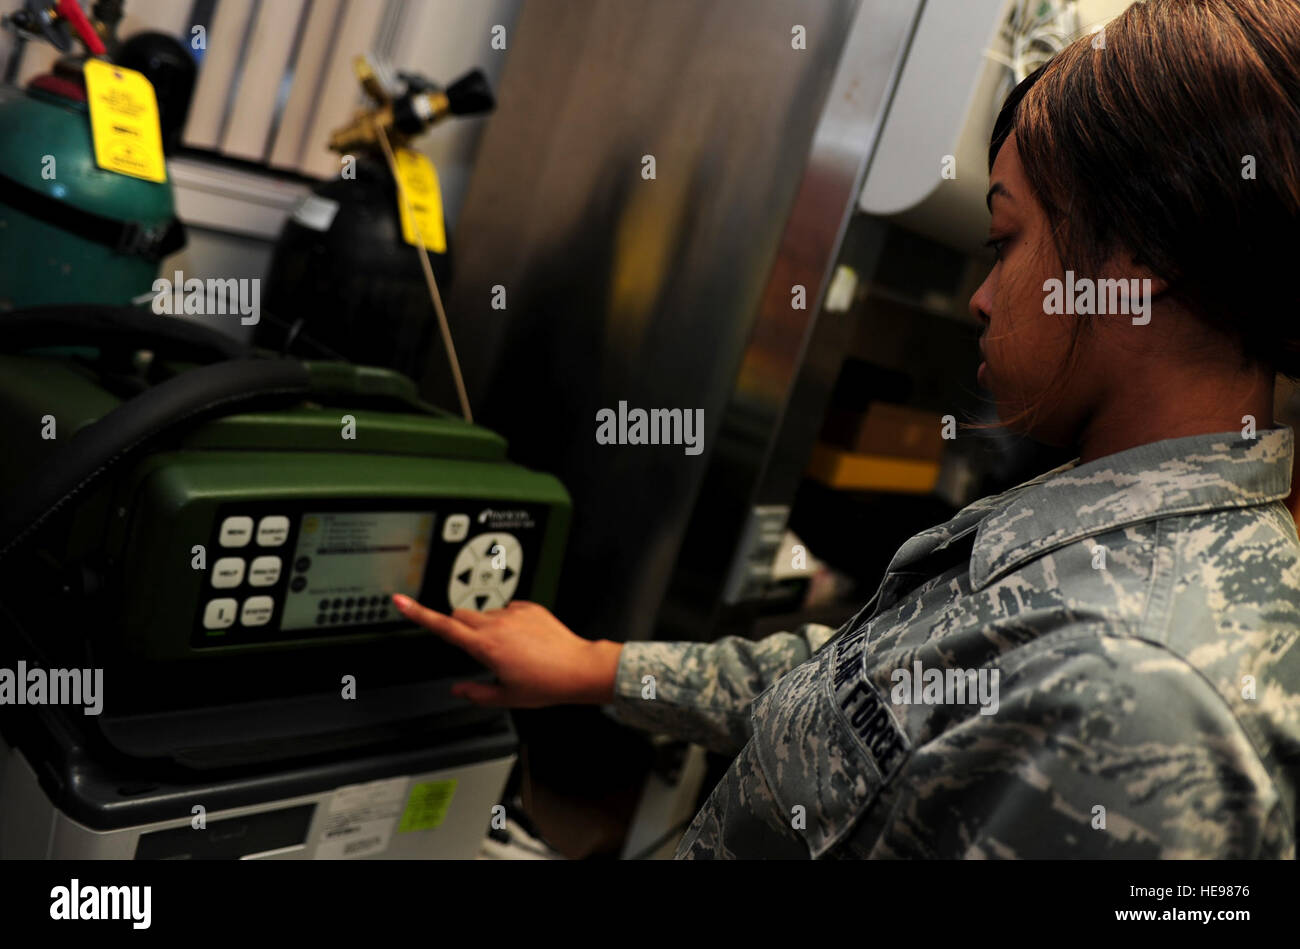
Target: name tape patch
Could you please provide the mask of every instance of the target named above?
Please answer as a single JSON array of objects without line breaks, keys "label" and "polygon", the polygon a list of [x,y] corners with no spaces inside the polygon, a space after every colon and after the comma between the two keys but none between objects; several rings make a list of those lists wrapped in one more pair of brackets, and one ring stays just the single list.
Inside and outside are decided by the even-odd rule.
[{"label": "name tape patch", "polygon": [[866,678],[863,657],[869,624],[864,624],[837,645],[833,667],[835,702],[841,718],[874,760],[883,777],[890,772],[908,746],[906,735],[899,727],[889,709],[887,701]]}]

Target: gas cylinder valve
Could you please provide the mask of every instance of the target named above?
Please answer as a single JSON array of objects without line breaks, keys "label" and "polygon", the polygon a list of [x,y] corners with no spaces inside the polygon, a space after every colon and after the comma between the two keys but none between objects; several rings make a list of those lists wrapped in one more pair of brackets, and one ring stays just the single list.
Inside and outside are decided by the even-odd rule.
[{"label": "gas cylinder valve", "polygon": [[3,24],[17,30],[23,37],[39,37],[45,39],[61,52],[67,52],[71,46],[69,27],[83,43],[92,55],[101,56],[107,52],[102,40],[76,0],[60,0],[56,3],[51,3],[47,0],[26,0],[23,8],[4,17]]},{"label": "gas cylinder valve", "polygon": [[383,128],[394,148],[400,147],[449,115],[467,115],[488,112],[494,108],[494,98],[482,70],[474,69],[444,90],[422,76],[409,73],[397,74],[405,88],[392,95],[367,58],[359,56],[354,62],[354,71],[363,89],[376,105],[371,108],[359,111],[348,125],[336,130],[330,137],[329,148],[342,154],[359,147],[379,148],[377,128]]}]

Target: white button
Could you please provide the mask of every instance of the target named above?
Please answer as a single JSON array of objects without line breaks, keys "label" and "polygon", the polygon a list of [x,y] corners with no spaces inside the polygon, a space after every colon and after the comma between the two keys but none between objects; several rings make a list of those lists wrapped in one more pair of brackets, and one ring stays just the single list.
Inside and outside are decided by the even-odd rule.
[{"label": "white button", "polygon": [[233,624],[237,610],[237,604],[234,599],[226,598],[210,600],[205,609],[203,624],[205,629],[225,629]]},{"label": "white button", "polygon": [[274,599],[269,596],[255,596],[247,599],[244,603],[240,617],[241,624],[247,627],[266,625],[271,618],[274,607]]},{"label": "white button", "polygon": [[504,606],[505,602],[495,590],[483,590],[470,593],[463,597],[461,601],[453,604],[454,608],[481,612],[491,609],[498,609]]},{"label": "white button", "polygon": [[276,556],[262,556],[253,559],[249,569],[249,582],[252,587],[266,587],[274,585],[278,581],[281,570],[281,559]]},{"label": "white button", "polygon": [[212,570],[212,587],[217,588],[233,588],[239,586],[243,579],[245,568],[245,561],[238,557],[225,557],[217,560]]},{"label": "white button", "polygon": [[287,539],[289,532],[289,519],[285,516],[265,516],[259,523],[257,533],[257,543],[261,546],[273,547],[282,545]]},{"label": "white button", "polygon": [[252,539],[253,521],[251,517],[245,516],[234,516],[225,518],[220,530],[219,544],[224,547],[245,547]]},{"label": "white button", "polygon": [[468,514],[451,514],[445,522],[441,538],[446,542],[459,542],[467,536],[470,524]]},{"label": "white button", "polygon": [[507,533],[480,534],[462,547],[454,561],[448,586],[447,599],[454,607],[481,610],[501,607],[510,601],[518,587],[523,557],[522,547],[516,537]]}]

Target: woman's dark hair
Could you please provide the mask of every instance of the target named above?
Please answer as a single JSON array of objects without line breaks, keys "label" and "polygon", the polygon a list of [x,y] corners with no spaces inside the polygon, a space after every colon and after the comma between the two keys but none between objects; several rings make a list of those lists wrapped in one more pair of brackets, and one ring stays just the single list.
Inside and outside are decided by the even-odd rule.
[{"label": "woman's dark hair", "polygon": [[1092,276],[1112,254],[1125,250],[1169,285],[1169,291],[1201,319],[1239,339],[1247,359],[1300,378],[1300,150],[1300,5],[1294,0],[1148,0],[1134,4],[1107,25],[1101,37],[1083,36],[1021,82],[1008,97],[995,123],[989,154],[989,168],[1013,131],[1024,172],[1046,213],[1064,269]]}]

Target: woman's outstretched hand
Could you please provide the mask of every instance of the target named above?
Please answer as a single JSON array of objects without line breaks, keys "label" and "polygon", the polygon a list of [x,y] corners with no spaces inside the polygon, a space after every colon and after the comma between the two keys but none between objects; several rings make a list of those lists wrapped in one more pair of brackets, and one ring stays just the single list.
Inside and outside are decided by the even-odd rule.
[{"label": "woman's outstretched hand", "polygon": [[448,615],[435,612],[398,593],[392,597],[395,606],[404,616],[461,649],[495,673],[499,684],[460,682],[452,686],[452,693],[480,705],[531,708],[560,704],[607,704],[613,701],[615,679],[622,643],[586,640],[569,630],[545,606],[525,601],[513,601],[505,608],[480,612],[458,609]]}]

